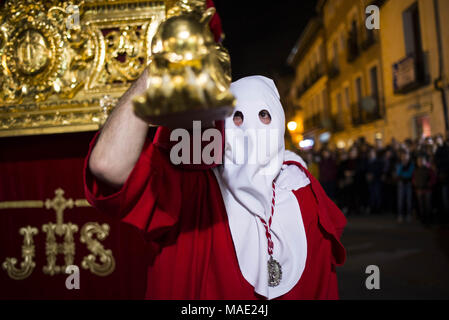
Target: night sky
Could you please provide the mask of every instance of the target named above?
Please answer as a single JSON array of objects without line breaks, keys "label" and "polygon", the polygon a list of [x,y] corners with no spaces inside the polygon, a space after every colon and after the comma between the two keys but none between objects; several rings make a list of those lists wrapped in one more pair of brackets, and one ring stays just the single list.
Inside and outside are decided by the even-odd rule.
[{"label": "night sky", "polygon": [[286,60],[291,50],[294,46],[307,22],[315,13],[316,0],[289,0],[271,1],[261,0],[257,1],[243,0],[214,0],[217,11],[221,18],[225,37],[224,45],[230,52],[233,71],[233,81],[245,76],[258,74],[272,77],[273,72],[281,72],[286,69]]}]

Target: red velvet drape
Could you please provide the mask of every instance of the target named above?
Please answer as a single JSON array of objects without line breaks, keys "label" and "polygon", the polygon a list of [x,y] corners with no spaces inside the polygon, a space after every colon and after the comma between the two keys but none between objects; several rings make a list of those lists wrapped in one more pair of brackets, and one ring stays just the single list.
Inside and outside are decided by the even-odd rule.
[{"label": "red velvet drape", "polygon": [[[29,225],[37,228],[39,232],[34,238],[36,267],[30,276],[23,280],[14,280],[9,277],[4,269],[0,269],[0,299],[139,299],[144,297],[146,280],[146,254],[145,243],[141,234],[131,226],[118,222],[98,213],[93,207],[76,207],[64,210],[64,222],[71,222],[78,225],[79,231],[74,235],[75,243],[75,263],[80,269],[80,290],[68,290],[64,284],[68,275],[62,274],[52,276],[44,274],[42,269],[47,264],[45,248],[46,234],[42,230],[42,225],[51,222],[56,223],[56,211],[43,208],[34,208],[0,209],[0,265],[9,257],[15,257],[18,261],[17,268],[22,260],[22,246],[23,238],[19,233],[20,228]],[[40,200],[53,199],[56,188],[62,188],[66,199],[84,199],[82,171],[84,158],[87,153],[89,143],[93,136],[94,132],[4,138],[0,138],[0,201]],[[85,244],[80,242],[80,230],[86,222],[108,223],[110,227],[109,236],[101,242],[106,249],[111,249],[116,263],[115,271],[106,277],[98,276],[81,267],[81,260],[90,253]],[[63,265],[64,257],[61,253],[57,260],[57,265]],[[58,241],[64,241],[58,237]]]}]

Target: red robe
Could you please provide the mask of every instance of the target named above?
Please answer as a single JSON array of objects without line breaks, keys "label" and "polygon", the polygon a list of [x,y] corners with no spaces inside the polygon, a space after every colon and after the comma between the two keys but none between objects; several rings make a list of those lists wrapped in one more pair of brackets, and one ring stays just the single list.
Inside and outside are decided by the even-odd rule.
[{"label": "red robe", "polygon": [[[147,140],[140,157],[126,182],[119,191],[112,193],[90,173],[87,163],[96,138],[91,142],[90,150],[85,163],[85,190],[87,201],[106,214],[114,216],[142,230],[151,248],[148,253],[150,260],[148,270],[146,299],[263,299],[245,279],[240,270],[220,189],[213,172],[205,166],[197,166],[193,169],[173,165],[169,158],[169,146],[167,130],[159,128],[153,142]],[[325,194],[321,186],[311,174],[297,162],[289,162],[303,169],[312,183],[294,192],[299,203],[307,239],[307,260],[302,276],[294,288],[277,299],[338,299],[337,279],[335,266],[343,264],[346,256],[345,250],[339,240],[347,219]]]}]

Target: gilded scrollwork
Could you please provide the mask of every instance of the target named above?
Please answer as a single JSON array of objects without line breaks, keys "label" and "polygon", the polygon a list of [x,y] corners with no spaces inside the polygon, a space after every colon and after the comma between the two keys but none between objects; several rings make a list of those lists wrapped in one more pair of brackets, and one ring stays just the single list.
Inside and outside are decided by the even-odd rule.
[{"label": "gilded scrollwork", "polygon": [[104,95],[108,95],[115,99],[124,93],[132,81],[136,79],[149,62],[151,54],[151,40],[161,22],[165,20],[167,10],[174,6],[173,1],[141,0],[112,1],[94,0],[73,0],[69,2],[61,0],[7,0],[0,11],[0,136],[93,130],[98,129],[105,120],[100,101]]},{"label": "gilded scrollwork", "polygon": [[33,259],[35,255],[35,247],[33,237],[38,233],[38,229],[34,227],[28,226],[20,229],[19,234],[23,236],[22,255],[23,260],[20,264],[20,269],[16,267],[17,262],[17,258],[8,258],[3,262],[2,267],[7,273],[9,277],[15,280],[22,280],[27,278],[33,271],[36,265]]},{"label": "gilded scrollwork", "polygon": [[[64,191],[59,187],[55,192],[55,197],[52,199],[47,199],[45,202],[46,209],[53,209],[56,213],[56,224],[52,223],[44,224],[42,227],[42,231],[46,233],[46,249],[47,265],[43,267],[43,271],[45,274],[54,275],[63,272],[67,266],[74,264],[75,250],[75,244],[73,235],[78,231],[78,226],[75,224],[63,222],[63,216],[64,210],[73,208],[75,204],[72,198],[68,199],[64,198]],[[56,262],[58,254],[63,254],[65,265],[61,266],[57,265]],[[63,236],[64,240],[63,243],[58,243],[56,237],[57,236]]]},{"label": "gilded scrollwork", "polygon": [[[47,265],[43,267],[44,274],[53,275],[63,273],[67,266],[74,264],[75,250],[75,244],[73,235],[78,231],[78,226],[72,223],[60,224],[49,223],[42,226],[42,231],[46,233],[46,246],[45,250],[47,259]],[[62,266],[56,264],[58,254],[64,254],[64,265]],[[55,235],[63,235],[64,239],[63,243],[58,243]]]},{"label": "gilded scrollwork", "polygon": [[[0,93],[0,99],[6,103],[21,103],[29,101],[39,102],[47,100],[50,95],[69,95],[78,88],[82,78],[72,77],[70,85],[63,81],[69,72],[68,64],[76,57],[70,53],[72,47],[68,37],[72,31],[67,29],[64,22],[67,16],[63,8],[57,5],[65,5],[59,1],[50,1],[43,4],[38,1],[7,1],[4,10],[8,13],[16,13],[11,15],[5,15],[6,20],[1,27],[6,31],[8,38],[4,46],[4,54],[5,58],[2,64],[4,74],[8,75],[3,82],[3,89]],[[51,10],[57,8],[62,10]]]},{"label": "gilded scrollwork", "polygon": [[106,70],[109,75],[108,79],[108,83],[134,81],[140,74],[146,65],[147,56],[143,46],[145,46],[144,39],[140,36],[144,31],[141,26],[124,26],[116,30],[112,30],[105,35],[106,45],[106,53],[107,57],[105,67]]},{"label": "gilded scrollwork", "polygon": [[191,127],[193,120],[202,120],[210,122],[218,119],[222,119],[232,113],[235,100],[229,89],[231,81],[231,68],[229,55],[223,47],[215,42],[209,23],[215,13],[215,8],[211,7],[206,9],[206,0],[179,0],[168,12],[168,18],[162,22],[153,38],[151,46],[152,55],[148,70],[148,80],[149,86],[145,93],[133,99],[135,114],[150,124],[177,127]]},{"label": "gilded scrollwork", "polygon": [[[5,209],[16,209],[31,208],[40,209],[44,208],[56,211],[56,223],[49,222],[49,223],[42,225],[42,231],[46,234],[45,247],[45,252],[47,260],[47,264],[42,269],[44,274],[53,275],[63,273],[67,266],[74,264],[76,248],[74,236],[79,230],[78,226],[70,222],[64,223],[63,214],[66,209],[90,207],[86,199],[66,199],[64,196],[64,190],[60,188],[55,190],[55,198],[43,200],[0,201],[0,210]],[[99,241],[106,239],[109,234],[110,228],[108,224],[100,224],[96,222],[87,222],[81,230],[80,242],[85,243],[90,253],[84,257],[81,263],[84,268],[97,275],[102,276],[107,276],[115,270],[115,260],[111,250],[105,249]],[[30,276],[36,265],[33,259],[35,256],[35,246],[33,238],[39,232],[36,227],[28,226],[20,229],[19,233],[23,236],[22,255],[23,260],[20,264],[20,268],[16,267],[18,260],[13,257],[6,258],[2,264],[2,268],[5,270],[9,277],[15,280],[23,280]],[[57,259],[58,255],[64,255],[64,265],[57,265]],[[58,243],[58,237],[62,237],[63,241]]]},{"label": "gilded scrollwork", "polygon": [[[99,241],[94,238],[94,234],[100,240],[104,240],[109,234],[109,225],[105,224],[101,225],[95,222],[89,222],[84,225],[81,231],[80,241],[86,244],[90,252],[93,252],[85,257],[82,262],[82,266],[84,269],[88,269],[94,274],[101,276],[106,276],[112,273],[115,269],[115,261],[111,249],[104,249],[103,245]],[[98,258],[100,263],[96,262]]]}]

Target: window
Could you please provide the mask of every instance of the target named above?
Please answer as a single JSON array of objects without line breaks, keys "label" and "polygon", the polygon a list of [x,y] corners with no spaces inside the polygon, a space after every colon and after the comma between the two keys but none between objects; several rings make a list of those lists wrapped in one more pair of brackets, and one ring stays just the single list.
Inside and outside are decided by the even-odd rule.
[{"label": "window", "polygon": [[350,32],[353,37],[354,42],[357,42],[357,28],[358,30],[357,23],[357,22],[354,18],[351,22],[351,27]]},{"label": "window", "polygon": [[377,66],[375,66],[371,68],[369,72],[370,76],[371,95],[376,101],[377,101],[379,97],[378,78],[378,71]]},{"label": "window", "polygon": [[419,9],[417,1],[414,4],[404,11],[403,11],[402,15],[404,35],[406,54],[407,57],[413,57],[415,65],[418,67],[416,71],[417,73],[416,77],[419,82],[424,82],[426,75],[425,61],[422,46],[420,23]]},{"label": "window", "polygon": [[339,51],[338,48],[338,43],[336,38],[333,42],[333,55],[335,60],[338,56]]},{"label": "window", "polygon": [[338,67],[338,43],[336,39],[333,42],[333,63],[335,67]]},{"label": "window", "polygon": [[338,92],[336,96],[337,104],[337,116],[341,115],[343,110],[342,109],[342,97],[340,92]]},{"label": "window", "polygon": [[352,112],[352,116],[353,124],[356,125],[360,124],[362,120],[362,108],[361,104],[362,98],[362,79],[361,77],[357,77],[355,81],[355,105],[353,105]]},{"label": "window", "polygon": [[355,95],[356,101],[359,105],[362,99],[362,79],[360,76],[356,78],[355,83],[355,91],[356,97]]},{"label": "window", "polygon": [[315,100],[313,96],[311,99],[311,114],[314,115],[316,114]]},{"label": "window", "polygon": [[340,42],[341,50],[344,51],[345,49],[346,44],[345,43],[345,36],[344,31],[343,29],[340,33]]},{"label": "window", "polygon": [[343,111],[342,100],[342,96],[341,92],[338,92],[336,96],[337,110],[337,115],[336,113],[334,120],[333,118],[334,124],[334,128],[337,132],[338,131],[342,130],[344,125],[343,122]]},{"label": "window", "polygon": [[306,101],[304,107],[304,119],[308,119],[310,116],[310,106],[309,101]]},{"label": "window", "polygon": [[327,96],[326,89],[323,89],[321,93],[322,98],[322,102],[323,112],[325,112],[326,114],[327,106]]},{"label": "window", "polygon": [[348,35],[347,56],[347,61],[350,62],[356,60],[359,55],[359,48],[358,29],[357,22],[354,18],[351,22]]},{"label": "window", "polygon": [[317,58],[318,56],[318,63],[321,64],[323,60],[323,45],[321,42],[318,47]]},{"label": "window", "polygon": [[403,21],[404,38],[405,40],[406,55],[415,55],[422,51],[420,26],[419,17],[418,4],[414,3],[413,5],[404,11],[402,15]]},{"label": "window", "polygon": [[318,114],[320,114],[322,109],[321,106],[320,100],[320,96],[318,93],[316,96],[315,94],[315,98],[316,112]]},{"label": "window", "polygon": [[329,18],[332,18],[335,13],[335,10],[334,3],[331,1],[328,2],[327,12],[329,16]]},{"label": "window", "polygon": [[421,138],[430,137],[431,135],[431,129],[430,120],[428,115],[423,115],[425,116],[419,116],[415,118],[415,134],[417,138]]},{"label": "window", "polygon": [[346,86],[344,90],[345,100],[345,107],[349,109],[351,102],[350,97],[350,93],[349,86],[347,86],[347,88]]}]

